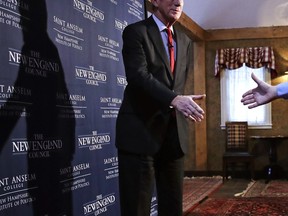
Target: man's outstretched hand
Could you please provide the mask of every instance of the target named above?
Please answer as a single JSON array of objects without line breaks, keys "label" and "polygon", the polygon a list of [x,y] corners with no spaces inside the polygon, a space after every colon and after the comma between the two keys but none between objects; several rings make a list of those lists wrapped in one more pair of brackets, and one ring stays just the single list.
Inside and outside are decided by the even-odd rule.
[{"label": "man's outstretched hand", "polygon": [[206,97],[206,95],[204,94],[202,95],[179,95],[176,97],[175,97],[171,103],[171,104],[174,108],[180,112],[187,118],[188,118],[193,121],[198,122],[202,121],[204,118],[205,111],[194,101],[196,100],[200,100]]},{"label": "man's outstretched hand", "polygon": [[277,98],[277,90],[276,86],[273,86],[261,80],[254,75],[254,73],[252,73],[251,78],[257,83],[257,87],[253,89],[251,89],[244,93],[242,96],[241,102],[245,105],[248,105],[248,108],[251,109],[270,102],[275,99]]}]

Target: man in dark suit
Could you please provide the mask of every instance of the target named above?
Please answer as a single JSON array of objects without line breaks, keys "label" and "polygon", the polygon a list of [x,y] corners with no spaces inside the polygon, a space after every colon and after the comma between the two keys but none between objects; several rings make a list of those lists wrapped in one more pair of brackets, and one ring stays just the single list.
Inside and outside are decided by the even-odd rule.
[{"label": "man in dark suit", "polygon": [[[122,52],[128,84],[125,90],[123,102],[120,109],[116,125],[116,144],[118,151],[121,216],[150,216],[151,200],[155,184],[157,189],[158,216],[182,216],[183,157],[187,150],[188,119],[199,122],[204,118],[204,112],[194,100],[203,98],[205,95],[183,95],[186,78],[191,68],[192,57],[191,53],[193,49],[191,40],[183,33],[172,25],[180,18],[183,7],[183,0],[152,0],[154,14],[146,20],[127,26],[123,33],[123,48]],[[175,66],[171,70],[169,61],[170,57],[166,28],[172,29],[173,35],[173,44],[169,47],[174,49],[174,55]]]}]

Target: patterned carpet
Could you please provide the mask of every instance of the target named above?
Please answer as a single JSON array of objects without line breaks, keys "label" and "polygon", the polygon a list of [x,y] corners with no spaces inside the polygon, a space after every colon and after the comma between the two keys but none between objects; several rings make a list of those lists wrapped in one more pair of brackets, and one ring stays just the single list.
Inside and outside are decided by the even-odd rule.
[{"label": "patterned carpet", "polygon": [[206,199],[206,200],[195,208],[191,210],[184,215],[189,216],[288,216],[288,181],[284,180],[273,180],[266,184],[264,180],[258,181],[254,181],[249,184],[246,190],[241,193],[235,195],[235,197],[229,198],[217,198],[215,197]]},{"label": "patterned carpet", "polygon": [[184,215],[186,214],[194,208],[211,194],[222,185],[222,177],[215,176],[217,177],[195,177],[187,178],[189,177],[184,178],[184,183],[183,188],[184,186],[183,199],[183,209]]},{"label": "patterned carpet", "polygon": [[244,191],[242,196],[245,197],[288,197],[288,181],[286,180],[272,180],[267,184],[266,185],[264,180],[260,180],[262,181],[254,181],[250,183],[245,191]]},{"label": "patterned carpet", "polygon": [[267,197],[252,197],[248,198],[241,197],[237,198],[210,198],[206,200],[195,209],[186,216],[288,216],[288,198],[276,197],[272,199]]}]

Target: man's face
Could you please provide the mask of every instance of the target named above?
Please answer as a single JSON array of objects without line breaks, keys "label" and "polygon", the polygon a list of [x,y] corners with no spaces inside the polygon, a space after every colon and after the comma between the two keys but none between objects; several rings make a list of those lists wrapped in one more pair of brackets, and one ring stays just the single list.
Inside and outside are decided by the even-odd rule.
[{"label": "man's face", "polygon": [[156,13],[157,17],[165,24],[171,25],[180,18],[183,8],[184,0],[152,0],[153,5],[157,7],[158,9]]}]

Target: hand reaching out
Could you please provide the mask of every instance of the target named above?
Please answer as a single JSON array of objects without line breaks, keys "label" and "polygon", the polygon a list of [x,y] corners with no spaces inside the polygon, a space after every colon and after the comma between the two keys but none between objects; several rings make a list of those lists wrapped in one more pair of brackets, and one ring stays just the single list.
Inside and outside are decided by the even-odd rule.
[{"label": "hand reaching out", "polygon": [[241,101],[244,105],[248,105],[248,107],[249,109],[257,107],[264,104],[268,103],[277,98],[277,90],[276,86],[273,86],[263,81],[258,78],[252,73],[251,78],[256,82],[258,86],[256,88],[252,89],[251,89],[242,95],[242,97]]},{"label": "hand reaching out", "polygon": [[193,100],[198,100],[202,99],[207,96],[204,94],[202,95],[179,95],[175,98],[173,100],[171,103],[172,106],[180,112],[186,117],[193,121],[198,122],[202,121],[202,120],[204,117],[204,113],[203,109]]}]

